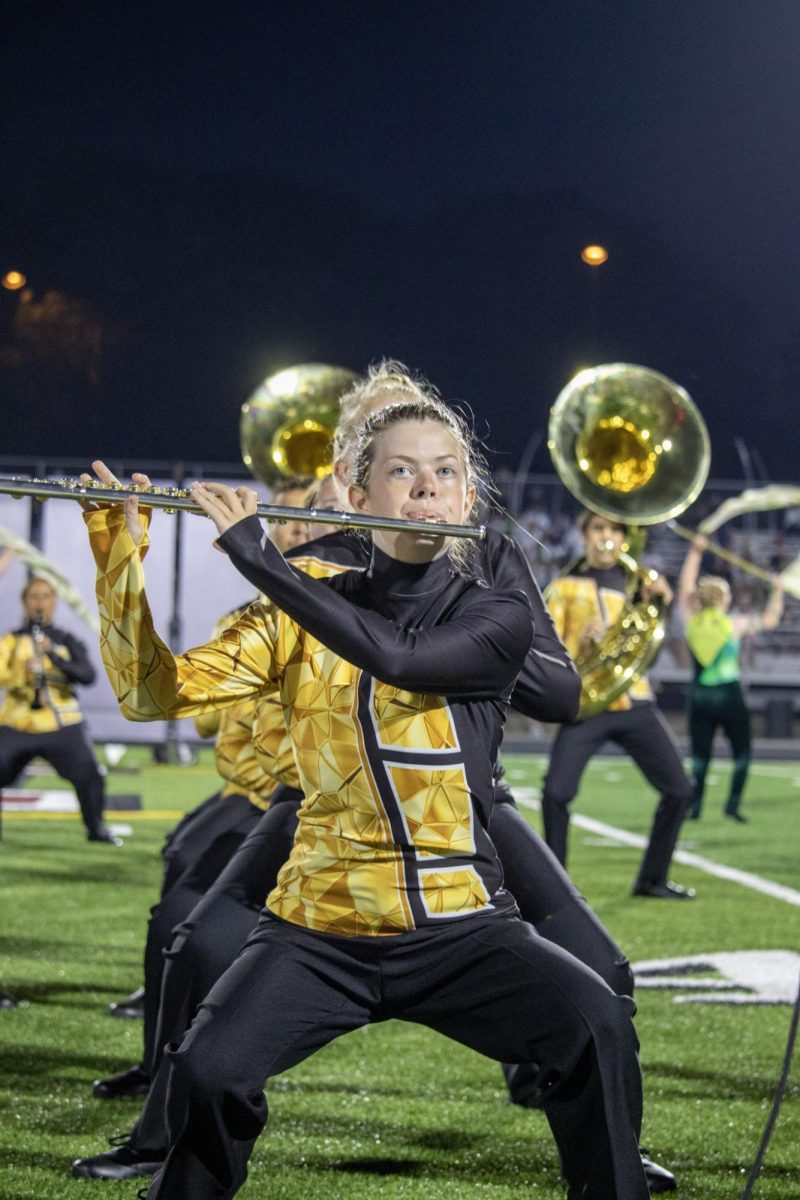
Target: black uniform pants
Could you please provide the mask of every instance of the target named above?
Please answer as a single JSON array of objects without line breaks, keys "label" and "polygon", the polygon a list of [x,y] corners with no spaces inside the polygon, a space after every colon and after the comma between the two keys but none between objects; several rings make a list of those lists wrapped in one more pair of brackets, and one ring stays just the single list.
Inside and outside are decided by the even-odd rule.
[{"label": "black uniform pants", "polygon": [[40,757],[51,765],[60,777],[68,781],[75,789],[83,821],[89,836],[96,836],[103,828],[103,812],[105,804],[105,789],[104,780],[98,766],[93,747],[89,741],[85,727],[82,721],[51,732],[39,733],[23,732],[7,726],[0,726],[0,789],[12,783],[35,757]]},{"label": "black uniform pants", "polygon": [[[135,1148],[162,1156],[167,1147],[166,1108],[167,1065],[160,1058],[165,1045],[179,1043],[204,997],[231,963],[254,929],[265,900],[292,845],[302,793],[284,788],[201,901],[176,929],[166,956],[156,1034],[151,1091],[130,1137]],[[632,995],[633,981],[629,963],[547,846],[516,809],[509,787],[503,782],[497,785],[489,830],[503,865],[506,885],[516,899],[523,919],[534,925],[540,935],[562,947],[600,975],[618,995]],[[526,1105],[535,1099],[538,1067],[530,1062],[503,1066],[512,1101]]]},{"label": "black uniform pants", "polygon": [[733,682],[711,686],[694,683],[690,688],[688,700],[688,726],[690,735],[694,786],[691,808],[693,815],[700,816],[707,773],[712,754],[713,740],[717,728],[721,728],[729,743],[733,760],[733,768],[726,808],[729,813],[738,811],[751,760],[750,718],[740,684]]},{"label": "black uniform pants", "polygon": [[152,1037],[148,1041],[151,1087],[141,1114],[130,1135],[133,1146],[153,1152],[153,1158],[164,1157],[168,1143],[166,1120],[166,1090],[169,1072],[162,1053],[167,1045],[181,1041],[204,997],[232,962],[255,928],[267,895],[274,885],[279,870],[291,850],[297,823],[296,811],[303,793],[283,786],[273,796],[270,809],[262,815],[213,884],[171,932],[171,938],[163,952],[161,985]]},{"label": "black uniform pants", "polygon": [[628,960],[590,907],[559,861],[537,832],[518,811],[508,786],[503,779],[495,786],[494,803],[489,824],[489,833],[497,851],[503,870],[505,885],[517,902],[522,919],[532,925],[542,937],[560,946],[600,975],[617,994],[632,996],[634,986],[633,975]]},{"label": "black uniform pants", "polygon": [[691,798],[692,786],[683,768],[675,741],[664,719],[652,703],[643,702],[621,711],[605,712],[580,722],[562,725],[556,735],[544,784],[542,806],[545,839],[561,863],[566,864],[570,804],[577,793],[583,772],[589,760],[608,741],[616,743],[631,757],[646,779],[660,794],[647,845],[639,870],[637,883],[658,885],[665,883],[686,808]]},{"label": "black uniform pants", "polygon": [[638,1148],[641,1113],[641,1087],[631,999],[616,996],[598,976],[515,918],[477,916],[389,938],[333,938],[284,923],[265,912],[239,957],[208,995],[180,1048],[170,1050],[169,1115],[172,1147],[147,1196],[176,1200],[221,1200],[234,1196],[244,1182],[252,1148],[268,1117],[263,1089],[266,1079],[291,1068],[337,1037],[370,1023],[394,1018],[422,1024],[499,1061],[538,1062],[538,1093],[555,1136],[573,1200],[646,1200],[649,1195]]},{"label": "black uniform pants", "polygon": [[161,890],[161,896],[165,895],[187,868],[192,866],[206,845],[205,827],[207,819],[218,811],[222,798],[220,792],[216,792],[184,815],[166,836],[161,852],[164,863]]},{"label": "black uniform pants", "polygon": [[[174,929],[191,911],[220,875],[237,849],[258,823],[263,814],[246,796],[237,794],[222,796],[218,794],[201,805],[197,817],[177,829],[175,838],[168,842],[166,875],[170,881],[164,883],[160,900],[151,910],[146,939],[144,959],[145,988],[142,1068],[152,1076],[156,1071],[160,1057],[157,1029],[165,951],[171,943]],[[179,873],[174,869],[176,860],[184,866]]]}]

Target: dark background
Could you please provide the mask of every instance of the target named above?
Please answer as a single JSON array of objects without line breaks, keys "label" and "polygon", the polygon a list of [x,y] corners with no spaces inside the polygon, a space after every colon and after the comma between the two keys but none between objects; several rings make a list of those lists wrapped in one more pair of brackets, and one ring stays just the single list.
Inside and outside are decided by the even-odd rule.
[{"label": "dark background", "polygon": [[[795,419],[800,347],[798,332],[800,7],[794,0],[285,0],[223,4],[5,4],[3,11],[1,269],[25,272],[27,292],[0,291],[0,454],[238,460],[238,408],[265,375],[292,362],[323,361],[358,369],[382,355],[396,356],[433,379],[447,399],[468,403],[502,466],[516,467],[557,393],[580,365],[627,360],[663,371],[688,389],[710,424],[714,475],[797,480]],[[592,270],[578,256],[587,241],[608,246],[609,263]],[[542,446],[533,469],[550,469]]]}]

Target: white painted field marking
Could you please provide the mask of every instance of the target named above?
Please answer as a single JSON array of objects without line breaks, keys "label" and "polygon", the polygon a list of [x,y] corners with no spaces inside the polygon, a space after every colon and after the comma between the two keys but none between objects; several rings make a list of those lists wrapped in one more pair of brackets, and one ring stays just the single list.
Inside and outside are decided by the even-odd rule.
[{"label": "white painted field marking", "polygon": [[744,1005],[793,1004],[800,981],[800,954],[794,951],[780,950],[755,951],[754,950],[713,953],[632,963],[638,989],[676,990],[682,994],[674,996],[675,1004],[706,1003]]},{"label": "white painted field marking", "polygon": [[[763,878],[754,874],[720,864],[689,851],[678,849],[673,856],[673,860],[702,871],[717,878],[721,878],[793,905],[800,907],[800,891]],[[647,838],[580,814],[574,814],[571,819],[575,825],[620,845],[643,849],[647,843]],[[539,810],[538,790],[534,788],[514,788],[516,801],[522,806],[535,811]]]}]

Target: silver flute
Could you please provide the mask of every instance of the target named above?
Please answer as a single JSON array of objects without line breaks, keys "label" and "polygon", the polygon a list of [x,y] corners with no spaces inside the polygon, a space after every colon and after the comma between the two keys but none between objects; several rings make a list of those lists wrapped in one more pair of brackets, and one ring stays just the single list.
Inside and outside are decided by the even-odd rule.
[{"label": "silver flute", "polygon": [[[43,480],[25,477],[0,477],[0,492],[17,498],[56,499],[118,504],[134,494],[142,505],[170,512],[183,511],[206,516],[187,489],[172,487],[141,487],[137,485],[107,484],[95,481],[85,483],[75,479]],[[357,529],[374,529],[399,532],[419,532],[422,525],[429,534],[483,541],[486,536],[486,525],[464,525],[433,521],[407,520],[311,508],[301,508],[260,503],[256,507],[256,515],[269,522],[301,521]]]}]

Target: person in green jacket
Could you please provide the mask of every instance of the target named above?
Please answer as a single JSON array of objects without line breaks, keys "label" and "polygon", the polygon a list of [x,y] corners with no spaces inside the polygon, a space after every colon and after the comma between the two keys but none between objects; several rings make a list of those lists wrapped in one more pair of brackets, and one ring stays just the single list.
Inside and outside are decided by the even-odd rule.
[{"label": "person in green jacket", "polygon": [[678,607],[694,666],[694,676],[689,689],[687,714],[691,747],[694,793],[686,815],[691,819],[700,819],[706,778],[716,729],[721,728],[731,747],[733,769],[724,814],[736,822],[746,823],[747,819],[739,810],[751,759],[750,717],[741,688],[739,656],[742,637],[778,627],[783,611],[783,584],[780,576],[773,576],[769,599],[763,613],[745,614],[730,613],[731,593],[727,580],[717,576],[699,576],[702,557],[709,542],[699,534],[694,538],[681,570],[678,593]]}]

